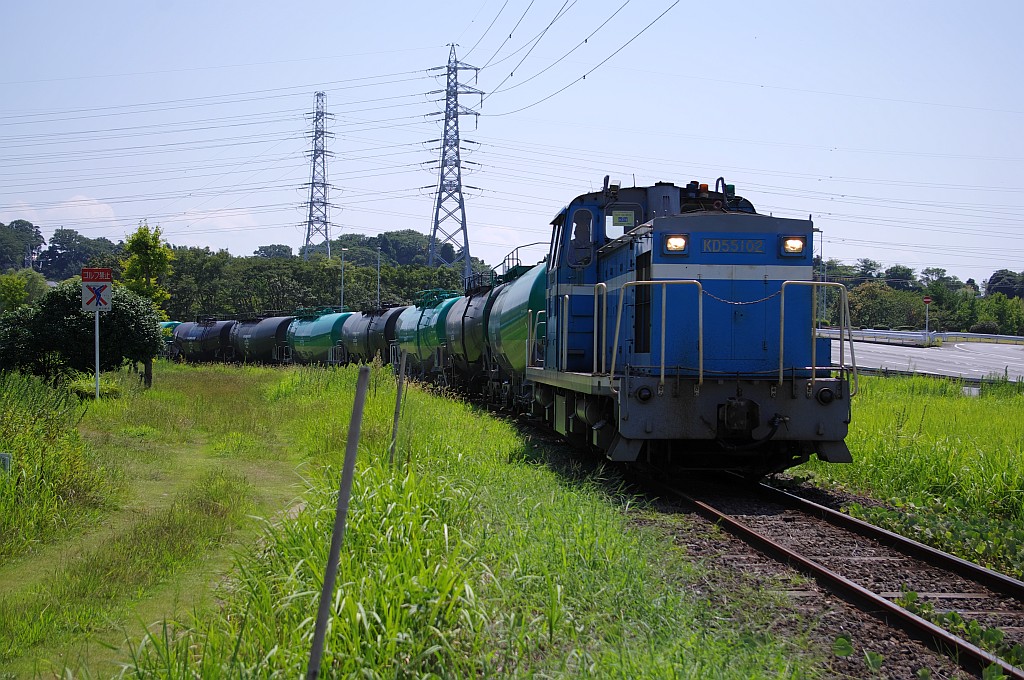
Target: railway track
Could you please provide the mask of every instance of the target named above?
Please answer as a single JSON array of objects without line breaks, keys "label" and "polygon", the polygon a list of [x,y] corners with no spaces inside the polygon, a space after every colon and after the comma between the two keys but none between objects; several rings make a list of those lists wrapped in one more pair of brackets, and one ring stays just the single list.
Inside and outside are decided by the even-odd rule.
[{"label": "railway track", "polygon": [[1024,670],[933,622],[951,618],[964,624],[962,628],[1005,650],[1024,642],[1024,583],[788,493],[763,485],[746,485],[742,498],[732,491],[687,493],[656,480],[644,479],[644,486],[694,507],[698,513],[761,552],[814,578],[822,588],[950,658],[966,671],[981,677],[1000,677],[994,668],[999,668],[1003,677],[1024,679]]}]

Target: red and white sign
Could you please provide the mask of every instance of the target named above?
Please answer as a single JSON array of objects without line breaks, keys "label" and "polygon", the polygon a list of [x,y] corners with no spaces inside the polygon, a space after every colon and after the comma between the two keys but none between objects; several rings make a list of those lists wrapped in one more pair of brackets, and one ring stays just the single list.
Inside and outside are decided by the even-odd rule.
[{"label": "red and white sign", "polygon": [[930,296],[926,296],[922,299],[925,305],[930,305],[932,301],[932,299]]},{"label": "red and white sign", "polygon": [[82,311],[111,311],[112,278],[112,268],[83,268],[81,272],[82,286]]}]

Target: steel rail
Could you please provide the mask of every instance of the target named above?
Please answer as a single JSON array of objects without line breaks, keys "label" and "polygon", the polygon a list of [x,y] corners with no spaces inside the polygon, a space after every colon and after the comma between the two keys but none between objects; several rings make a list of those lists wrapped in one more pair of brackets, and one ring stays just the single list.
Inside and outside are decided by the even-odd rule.
[{"label": "steel rail", "polygon": [[694,506],[700,515],[723,528],[770,557],[793,567],[814,578],[822,587],[864,611],[882,620],[888,625],[899,628],[911,637],[948,656],[968,672],[981,676],[987,668],[994,665],[1001,669],[1006,677],[1024,680],[1024,670],[1013,665],[899,606],[887,599],[861,586],[820,564],[772,540],[725,513],[684,493],[648,479],[647,483]]},{"label": "steel rail", "polygon": [[939,550],[909,538],[884,529],[787,492],[761,483],[758,489],[773,500],[816,516],[834,525],[897,550],[906,555],[952,572],[983,585],[1001,595],[1014,598],[1024,604],[1024,582]]}]

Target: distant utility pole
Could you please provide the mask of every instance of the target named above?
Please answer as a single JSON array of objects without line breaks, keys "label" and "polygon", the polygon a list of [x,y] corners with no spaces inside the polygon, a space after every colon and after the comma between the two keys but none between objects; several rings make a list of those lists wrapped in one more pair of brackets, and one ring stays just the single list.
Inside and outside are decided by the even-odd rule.
[{"label": "distant utility pole", "polygon": [[312,165],[305,243],[303,251],[303,260],[308,260],[312,249],[320,247],[317,237],[322,236],[328,258],[330,258],[329,209],[328,196],[327,165],[326,161],[328,154],[325,147],[326,137],[330,134],[325,131],[325,119],[328,117],[325,110],[325,92],[315,92],[316,102],[313,117],[312,147],[311,156]]},{"label": "distant utility pole", "polygon": [[[472,273],[469,243],[461,178],[459,119],[461,115],[479,116],[479,113],[459,104],[458,99],[459,94],[484,94],[479,90],[458,82],[458,70],[480,70],[457,60],[455,49],[456,45],[452,44],[448,64],[431,70],[447,69],[447,82],[445,91],[444,133],[440,143],[439,173],[429,251],[428,265],[442,264],[451,265],[463,260],[464,278],[468,279]],[[451,261],[445,257],[442,247],[449,243],[456,252]],[[427,94],[440,94],[440,90]]]}]

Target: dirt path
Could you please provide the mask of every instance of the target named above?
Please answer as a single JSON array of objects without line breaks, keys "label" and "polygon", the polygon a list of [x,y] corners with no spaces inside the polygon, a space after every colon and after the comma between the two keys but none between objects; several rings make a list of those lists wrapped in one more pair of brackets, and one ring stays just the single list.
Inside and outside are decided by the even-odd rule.
[{"label": "dirt path", "polygon": [[[195,396],[207,381],[174,375],[178,379],[160,381],[158,372],[155,394],[124,397],[137,402],[119,410],[124,418],[111,417],[110,411],[88,413],[79,428],[101,459],[117,467],[124,489],[119,506],[99,513],[85,525],[70,529],[61,540],[0,566],[0,617],[5,610],[5,600],[29,594],[58,579],[66,566],[132,528],[138,521],[167,509],[176,497],[209,471],[222,467],[243,476],[251,486],[252,516],[199,559],[157,585],[114,607],[118,613],[86,634],[66,633],[34,647],[7,665],[0,664],[0,677],[56,677],[69,668],[77,676],[112,677],[129,657],[128,640],[138,641],[152,623],[168,619],[187,620],[191,612],[215,605],[214,589],[228,577],[234,552],[253,541],[263,518],[277,519],[298,503],[304,486],[299,475],[301,456],[276,434],[265,435],[241,454],[222,442],[237,439],[238,422],[208,414],[202,423],[188,411],[198,407],[178,398],[185,387]],[[138,425],[138,412],[156,401],[181,402],[181,421],[192,426],[183,434],[173,417],[164,424]],[[241,404],[259,417],[261,399],[253,398],[251,404]],[[165,418],[168,413],[151,413],[152,418]],[[223,392],[223,385],[208,388]],[[269,381],[262,375],[259,385]],[[244,401],[243,394],[233,401]]]}]

